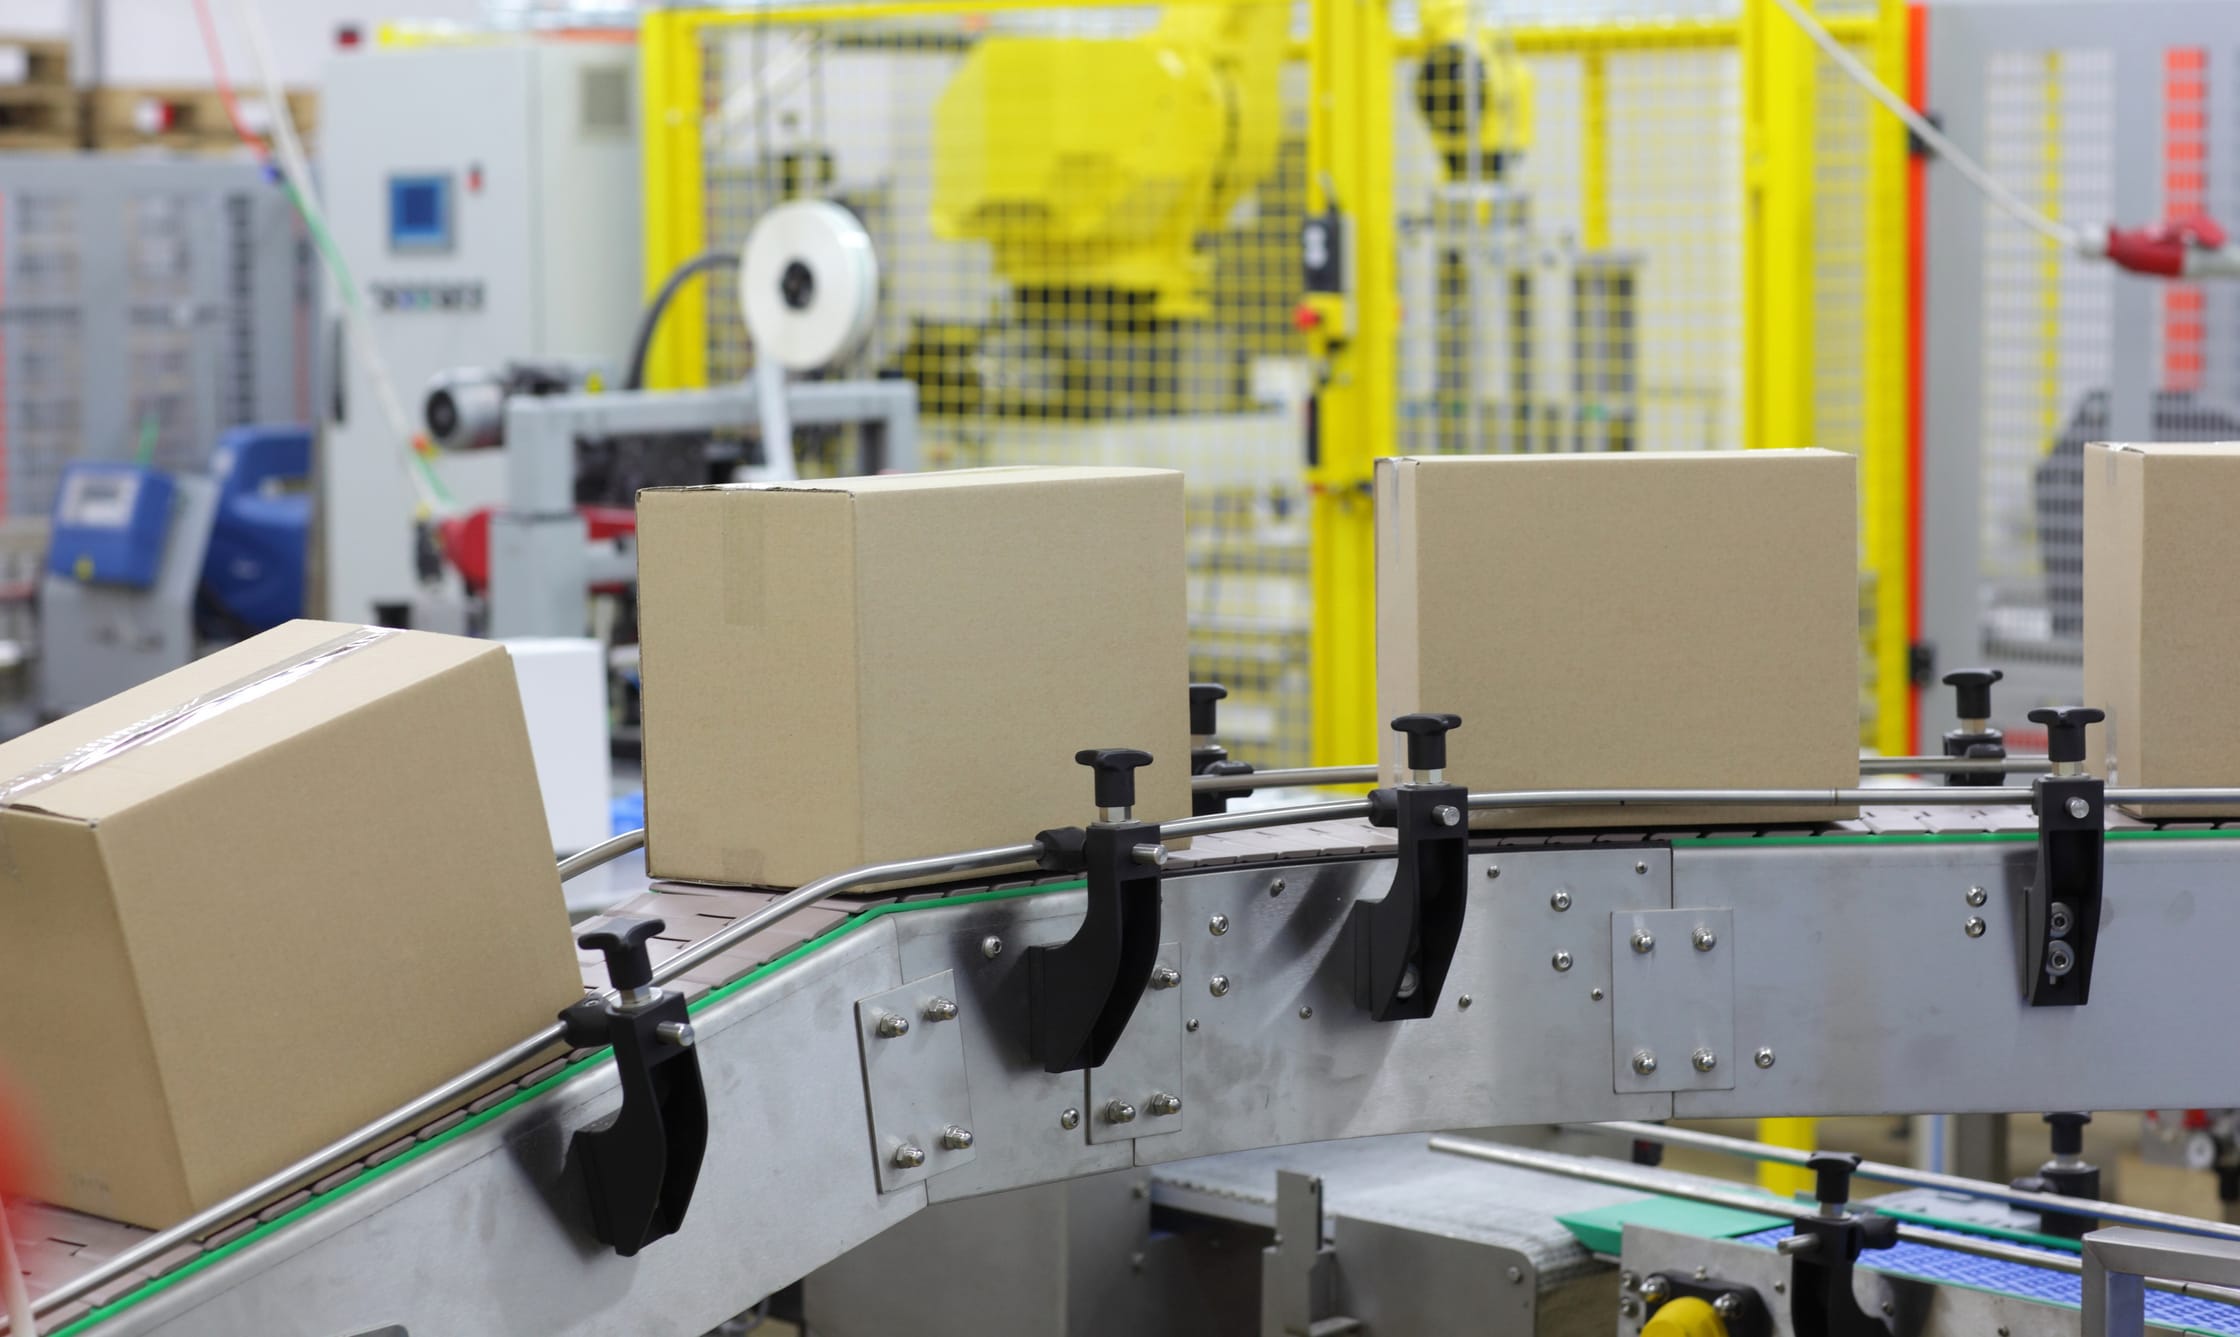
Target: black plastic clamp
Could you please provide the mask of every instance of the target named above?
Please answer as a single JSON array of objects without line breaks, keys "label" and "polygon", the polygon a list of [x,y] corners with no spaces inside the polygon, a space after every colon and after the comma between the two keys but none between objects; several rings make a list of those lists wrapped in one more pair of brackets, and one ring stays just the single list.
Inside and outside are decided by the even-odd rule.
[{"label": "black plastic clamp", "polygon": [[[1190,683],[1191,775],[1235,776],[1252,774],[1254,767],[1249,763],[1230,759],[1225,748],[1213,741],[1217,731],[1216,703],[1227,696],[1226,688],[1217,682]],[[1194,791],[1193,796],[1193,816],[1225,814],[1230,797],[1230,791]]]},{"label": "black plastic clamp", "polygon": [[[2093,1120],[2091,1114],[2082,1112],[2051,1112],[2042,1117],[2051,1127],[2051,1157],[2034,1175],[2013,1180],[2010,1187],[2023,1191],[2098,1200],[2101,1189],[2100,1168],[2082,1159],[2082,1128]],[[2039,1212],[2042,1233],[2078,1240],[2099,1227],[2098,1219],[2088,1215],[2048,1210]]]},{"label": "black plastic clamp", "polygon": [[1888,1249],[1897,1242],[1898,1220],[1874,1214],[1849,1211],[1850,1181],[1861,1160],[1855,1155],[1819,1151],[1808,1158],[1806,1166],[1814,1172],[1819,1211],[1796,1220],[1791,1238],[1782,1242],[1781,1251],[1791,1256],[1791,1328],[1797,1337],[1890,1337],[1892,1329],[1883,1319],[1861,1310],[1853,1290],[1853,1268],[1862,1251]]},{"label": "black plastic clamp", "polygon": [[2025,998],[2033,1006],[2081,1006],[2088,1002],[2102,898],[2105,831],[2105,783],[2081,769],[2086,756],[2086,726],[2104,720],[2104,712],[2086,706],[2032,709],[2027,718],[2046,727],[2052,773],[2035,780],[2032,802],[2038,825],[2035,877],[2026,897],[2023,978]]},{"label": "black plastic clamp", "polygon": [[[1984,760],[2005,760],[2004,732],[1991,726],[1991,686],[2004,678],[2002,670],[1985,668],[1962,668],[1943,675],[1943,683],[1956,689],[1956,713],[1961,726],[1942,735],[1943,755],[1953,758]],[[1946,783],[1951,786],[1997,787],[2004,783],[2004,775],[1990,771],[1973,774],[1948,773]]]},{"label": "black plastic clamp", "polygon": [[620,1111],[575,1132],[568,1159],[581,1167],[595,1237],[626,1258],[680,1228],[695,1189],[708,1138],[708,1110],[693,1030],[683,994],[653,987],[648,941],[665,927],[659,918],[622,917],[579,938],[580,946],[605,954],[610,983],[622,996],[612,1003],[597,994],[560,1012],[568,1043],[576,1048],[611,1046],[623,1097]]},{"label": "black plastic clamp", "polygon": [[1391,889],[1380,901],[1355,903],[1349,915],[1355,953],[1357,999],[1377,1022],[1428,1017],[1436,1006],[1461,933],[1466,905],[1469,826],[1466,787],[1443,782],[1447,733],[1462,724],[1458,715],[1410,714],[1393,720],[1392,728],[1406,735],[1410,782],[1370,792],[1371,822],[1398,832],[1397,862]]},{"label": "black plastic clamp", "polygon": [[1084,828],[1063,828],[1039,833],[1042,868],[1083,874],[1086,881],[1086,914],[1074,936],[1063,944],[1028,948],[1026,955],[1030,993],[1030,1052],[1046,1071],[1056,1073],[1095,1068],[1103,1063],[1127,1025],[1156,964],[1161,922],[1160,870],[1166,858],[1158,824],[1134,820],[1135,769],[1153,762],[1150,754],[1136,749],[1090,749],[1077,753],[1076,761],[1093,769],[1100,820]]}]

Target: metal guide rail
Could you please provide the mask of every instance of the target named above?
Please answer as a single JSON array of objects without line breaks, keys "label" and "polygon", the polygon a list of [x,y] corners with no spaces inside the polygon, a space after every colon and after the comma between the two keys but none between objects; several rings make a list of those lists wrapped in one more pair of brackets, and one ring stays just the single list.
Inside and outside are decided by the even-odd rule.
[{"label": "metal guide rail", "polygon": [[[1079,878],[1035,872],[862,897],[666,885],[616,915],[659,914],[655,975],[685,992],[706,1100],[706,1154],[691,1207],[674,1234],[629,1257],[599,1247],[570,1148],[573,1135],[618,1113],[623,1084],[604,1051],[548,1049],[522,1078],[475,1088],[345,1162],[148,1257],[159,1235],[38,1208],[28,1257],[43,1333],[494,1332],[533,1318],[540,1332],[703,1331],[931,1202],[1218,1152],[1372,1134],[1520,1123],[1710,1116],[2240,1105],[2240,1070],[2218,1061],[2213,1018],[2240,1004],[2223,946],[2240,934],[2240,846],[2216,823],[2139,823],[2108,808],[2093,995],[2086,1006],[2032,1006],[2031,914],[2044,825],[2005,788],[1973,796],[1917,790],[1852,820],[1805,828],[1470,834],[1459,862],[1466,901],[1436,995],[1406,1021],[1381,1021],[1366,994],[1361,915],[1392,900],[1410,831],[1364,823],[1361,803],[1232,816],[1167,825],[1197,843],[1157,859],[1154,959],[1140,997],[1100,1063],[1060,1069],[1036,1060],[1034,956],[1078,937],[1091,897]],[[1521,796],[1469,796],[1467,807],[1508,806]],[[984,853],[1026,863],[1033,845]]]}]

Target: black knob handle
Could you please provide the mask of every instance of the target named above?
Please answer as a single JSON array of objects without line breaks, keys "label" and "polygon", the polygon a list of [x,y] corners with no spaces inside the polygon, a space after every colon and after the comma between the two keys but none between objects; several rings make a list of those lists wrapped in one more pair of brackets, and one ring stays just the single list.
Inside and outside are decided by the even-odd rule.
[{"label": "black knob handle", "polygon": [[577,940],[582,948],[601,952],[605,957],[610,986],[620,990],[645,988],[653,980],[648,942],[665,928],[665,922],[659,918],[624,916],[612,919],[605,927],[581,935]]},{"label": "black knob handle", "polygon": [[1075,761],[1094,770],[1095,804],[1101,808],[1133,808],[1135,801],[1135,769],[1153,763],[1152,755],[1141,750],[1127,748],[1084,749],[1076,754]]},{"label": "black knob handle", "polygon": [[1443,770],[1447,762],[1446,734],[1462,725],[1461,717],[1451,714],[1418,714],[1402,715],[1391,722],[1391,727],[1407,736],[1407,756],[1409,769],[1418,771]]},{"label": "black knob handle", "polygon": [[1983,668],[1963,668],[1944,674],[1943,683],[1956,689],[1957,717],[1964,720],[1985,720],[1991,717],[1991,685],[2003,679],[2003,670]]},{"label": "black knob handle", "polygon": [[2028,715],[2029,720],[2046,726],[2048,738],[2048,759],[2054,762],[2083,762],[2087,756],[2086,725],[2105,721],[2105,713],[2100,709],[2078,706],[2044,707],[2031,710]]},{"label": "black knob handle", "polygon": [[1891,1249],[1898,1241],[1900,1222],[1897,1218],[1870,1212],[1863,1216],[1860,1225],[1861,1248],[1869,1250]]},{"label": "black knob handle", "polygon": [[2051,1149],[2055,1156],[2081,1156],[2083,1127],[2093,1121],[2090,1112],[2064,1112],[2044,1113],[2043,1120],[2051,1126]]},{"label": "black knob handle", "polygon": [[1193,736],[1212,736],[1216,731],[1216,703],[1227,696],[1226,688],[1222,684],[1206,682],[1189,684],[1190,715],[1190,731]]},{"label": "black knob handle", "polygon": [[1825,1205],[1838,1205],[1848,1203],[1851,1177],[1861,1163],[1861,1158],[1853,1154],[1821,1151],[1807,1157],[1806,1165],[1816,1176],[1816,1200]]}]

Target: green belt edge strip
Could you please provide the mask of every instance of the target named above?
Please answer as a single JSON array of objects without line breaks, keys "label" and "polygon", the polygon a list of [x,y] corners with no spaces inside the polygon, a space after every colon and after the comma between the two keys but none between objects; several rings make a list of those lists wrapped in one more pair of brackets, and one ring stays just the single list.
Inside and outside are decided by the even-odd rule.
[{"label": "green belt edge strip", "polygon": [[[69,1337],[89,1330],[306,1217],[341,1201],[384,1175],[470,1133],[590,1068],[605,1062],[612,1050],[602,1049],[531,1087],[525,1088],[503,1102],[371,1169],[218,1249],[212,1250],[52,1333],[47,1337]],[[1085,882],[1077,880],[914,901],[889,902],[872,907],[693,1003],[689,1010],[695,1014],[773,975],[847,935],[887,915],[1083,889]]]},{"label": "green belt edge strip", "polygon": [[[88,1314],[48,1337],[74,1337],[307,1216],[342,1200],[381,1176],[479,1128],[607,1058],[610,1051],[603,1049],[438,1136],[422,1142],[379,1167],[370,1168],[344,1184]],[[695,1013],[773,975],[848,934],[887,915],[1082,889],[1086,884],[1078,880],[916,901],[896,901],[874,906],[695,1002],[690,1010]],[[1739,847],[1766,848],[1877,844],[2034,842],[2035,832],[1929,833],[1845,834],[1807,837],[1682,837],[1668,842],[1675,847],[1716,848]],[[2240,838],[2240,829],[2141,830],[2108,831],[2108,840]]]}]

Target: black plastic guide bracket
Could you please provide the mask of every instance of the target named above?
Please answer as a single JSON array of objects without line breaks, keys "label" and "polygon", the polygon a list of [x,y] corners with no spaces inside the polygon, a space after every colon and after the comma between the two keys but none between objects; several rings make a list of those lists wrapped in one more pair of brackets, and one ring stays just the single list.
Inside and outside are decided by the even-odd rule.
[{"label": "black plastic guide bracket", "polygon": [[[1958,727],[1942,734],[1943,754],[1953,759],[2005,760],[2004,732],[1991,726],[1991,686],[2004,678],[2002,670],[1983,668],[1964,668],[1945,674],[1941,681],[1955,689]],[[1947,774],[1947,786],[1999,787],[2006,777],[1993,771],[1976,774]]]},{"label": "black plastic guide bracket", "polygon": [[[2082,1159],[2082,1129],[2093,1117],[2086,1112],[2051,1112],[2042,1117],[2051,1127],[2051,1157],[2034,1175],[2013,1180],[2010,1186],[2018,1190],[2089,1199],[2100,1198],[2100,1168]],[[2100,1226],[2093,1216],[2048,1210],[2039,1212],[2042,1233],[2078,1240]]]},{"label": "black plastic guide bracket", "polygon": [[596,995],[560,1012],[569,1045],[576,1047],[612,1046],[624,1103],[617,1113],[577,1131],[571,1142],[569,1159],[583,1167],[595,1237],[626,1258],[680,1228],[695,1189],[707,1142],[708,1111],[694,1034],[683,994],[653,987],[648,941],[665,927],[659,918],[621,917],[579,939],[580,946],[605,954],[610,983],[622,996],[611,1003]]},{"label": "black plastic guide bracket", "polygon": [[1093,769],[1099,820],[1084,828],[1062,828],[1039,833],[1043,869],[1085,875],[1087,912],[1075,935],[1063,944],[1028,948],[1026,955],[1030,993],[1030,1052],[1046,1071],[1056,1073],[1096,1068],[1109,1056],[1146,988],[1157,957],[1161,920],[1160,871],[1166,856],[1158,824],[1134,820],[1135,769],[1153,762],[1150,754],[1136,749],[1090,749],[1077,753],[1076,761]]},{"label": "black plastic guide bracket", "polygon": [[[1214,741],[1217,730],[1216,703],[1228,696],[1225,687],[1217,683],[1206,682],[1189,684],[1190,730],[1192,736],[1191,773],[1194,777],[1202,775],[1231,776],[1252,774],[1254,767],[1249,763],[1229,759],[1226,749]],[[1193,791],[1193,816],[1219,815],[1227,811],[1230,794],[1225,791]]]},{"label": "black plastic guide bracket", "polygon": [[2036,869],[2026,899],[2023,980],[2025,997],[2031,1006],[2081,1006],[2088,1002],[2102,898],[2105,832],[2105,783],[2081,770],[2086,753],[2086,725],[2104,721],[2104,712],[2086,706],[2032,709],[2027,718],[2046,727],[2052,773],[2035,780],[2032,803],[2038,826]]},{"label": "black plastic guide bracket", "polygon": [[1815,1173],[1818,1212],[1796,1219],[1792,1236],[1779,1247],[1791,1257],[1791,1327],[1797,1337],[1890,1337],[1892,1329],[1881,1317],[1869,1315],[1859,1307],[1853,1288],[1853,1268],[1862,1251],[1888,1249],[1897,1242],[1898,1220],[1870,1213],[1849,1212],[1850,1181],[1860,1162],[1859,1156],[1819,1151],[1808,1158],[1807,1167]]},{"label": "black plastic guide bracket", "polygon": [[1461,934],[1466,905],[1469,826],[1466,787],[1445,783],[1446,734],[1462,724],[1456,715],[1412,714],[1394,719],[1391,727],[1407,736],[1409,782],[1370,793],[1371,823],[1396,830],[1398,837],[1397,864],[1391,889],[1380,901],[1355,903],[1350,913],[1358,1000],[1377,1022],[1426,1017],[1434,1011]]}]

